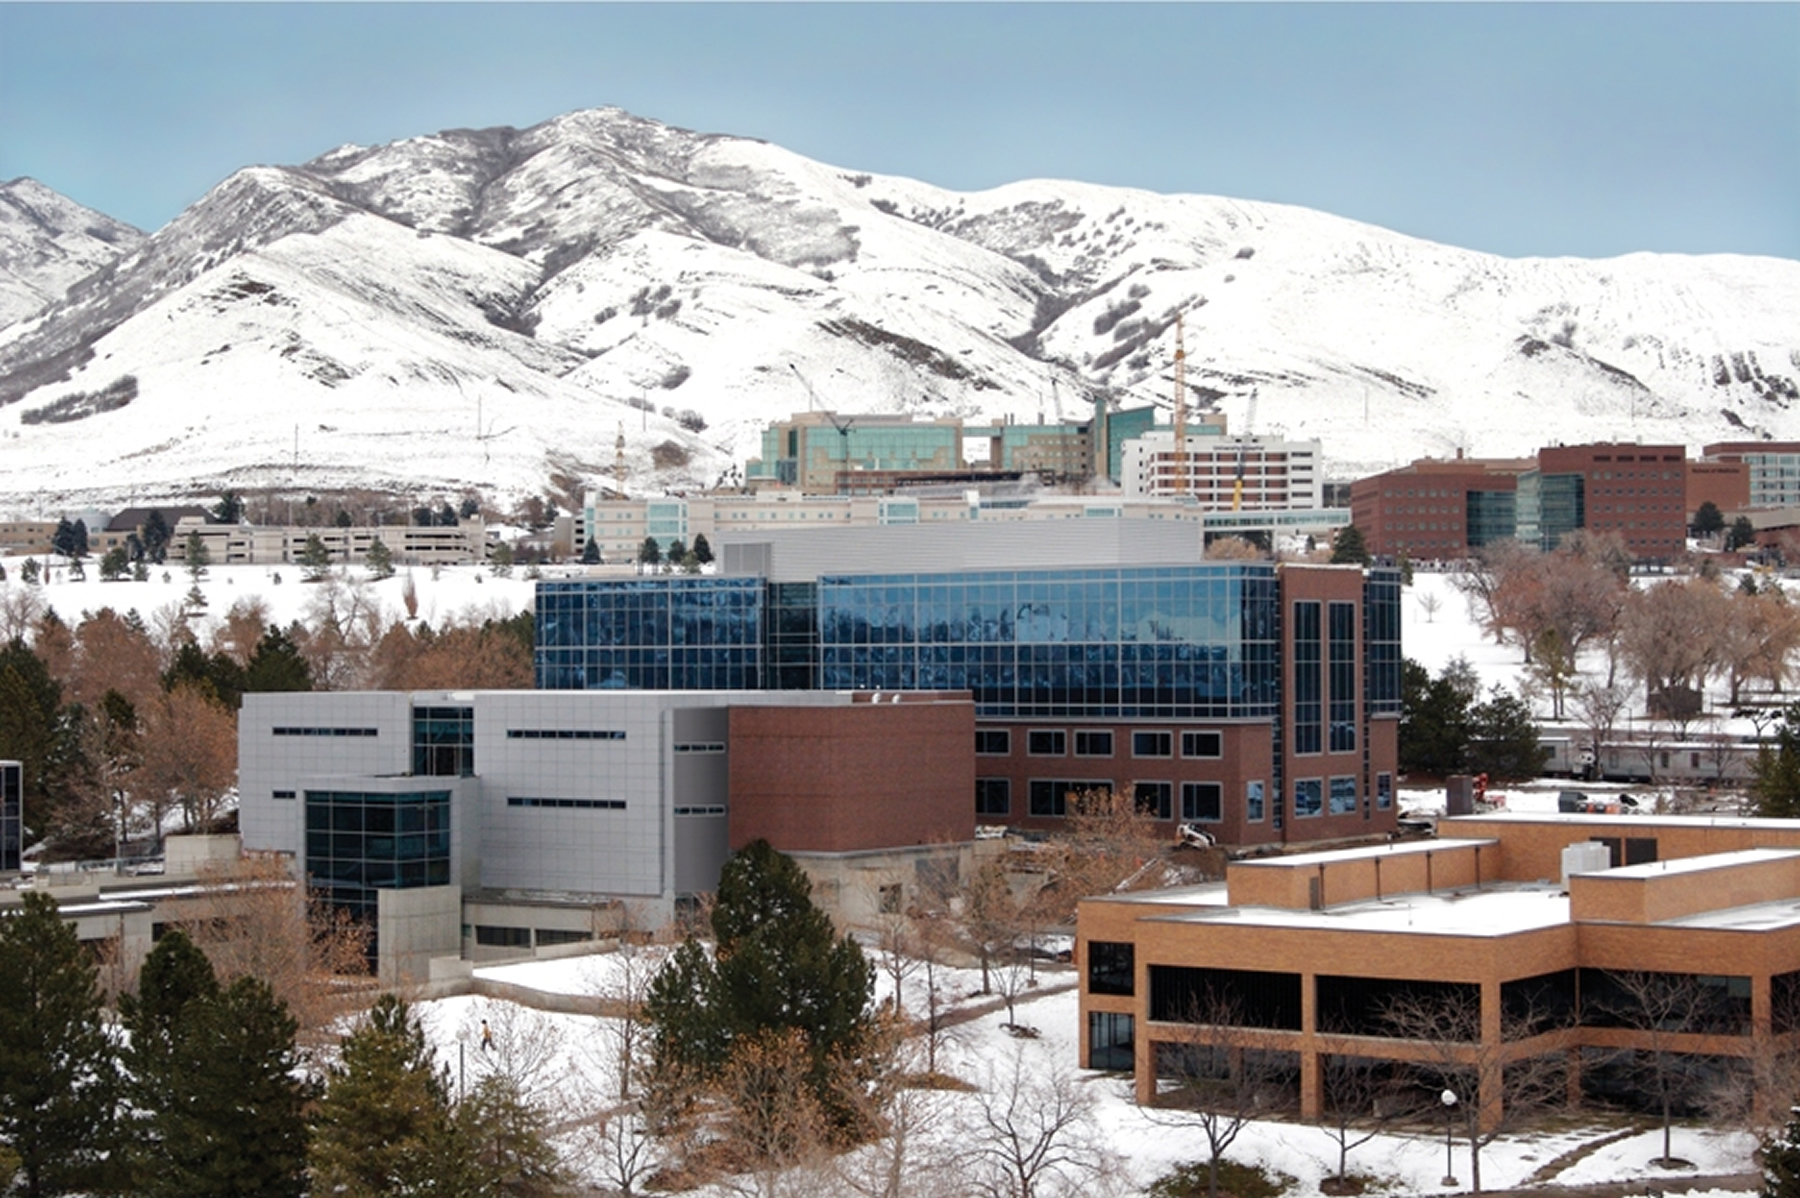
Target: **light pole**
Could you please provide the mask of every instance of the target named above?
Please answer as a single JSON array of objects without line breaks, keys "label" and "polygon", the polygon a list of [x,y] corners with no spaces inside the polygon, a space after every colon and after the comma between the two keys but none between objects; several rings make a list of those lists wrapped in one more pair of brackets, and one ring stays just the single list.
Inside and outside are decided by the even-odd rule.
[{"label": "light pole", "polygon": [[1440,1099],[1444,1109],[1446,1120],[1446,1171],[1441,1183],[1445,1187],[1453,1187],[1459,1184],[1453,1172],[1453,1143],[1454,1109],[1459,1099],[1452,1089],[1446,1088],[1441,1092]]}]

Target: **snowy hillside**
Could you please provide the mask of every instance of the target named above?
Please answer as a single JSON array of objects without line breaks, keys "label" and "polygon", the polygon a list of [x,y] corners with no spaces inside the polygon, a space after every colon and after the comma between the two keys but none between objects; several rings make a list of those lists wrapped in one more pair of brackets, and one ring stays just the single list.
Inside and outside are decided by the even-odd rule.
[{"label": "snowy hillside", "polygon": [[1256,430],[1323,438],[1330,475],[1344,478],[1428,453],[1520,454],[1554,441],[1612,438],[1684,442],[1800,433],[1800,263],[1777,259],[1635,255],[1609,261],[1495,259],[1295,207],[1036,180],[971,195],[825,166],[761,142],[673,129],[613,109],[572,113],[526,130],[451,131],[377,147],[342,146],[302,166],[249,168],[29,318],[0,328],[0,510],[43,510],[245,488],[541,491],[550,477],[609,479],[621,433],[634,493],[704,486],[756,449],[761,425],[817,401],[836,410],[1074,419],[1101,397],[1133,404],[1168,395],[1176,310],[1185,311],[1190,380],[1241,428],[1254,390]]},{"label": "snowy hillside", "polygon": [[33,179],[23,178],[0,184],[0,328],[26,317],[62,298],[71,285],[134,248],[145,236],[135,228],[77,204]]}]

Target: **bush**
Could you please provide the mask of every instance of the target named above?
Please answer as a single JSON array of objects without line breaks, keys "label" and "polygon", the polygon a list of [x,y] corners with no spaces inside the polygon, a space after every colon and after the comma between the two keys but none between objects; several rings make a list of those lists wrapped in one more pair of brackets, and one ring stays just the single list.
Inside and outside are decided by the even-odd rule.
[{"label": "bush", "polygon": [[[1294,1178],[1256,1166],[1221,1159],[1218,1168],[1219,1193],[1237,1198],[1278,1198],[1294,1184]],[[1208,1164],[1202,1160],[1182,1165],[1153,1183],[1148,1192],[1151,1198],[1205,1198],[1208,1192]]]}]

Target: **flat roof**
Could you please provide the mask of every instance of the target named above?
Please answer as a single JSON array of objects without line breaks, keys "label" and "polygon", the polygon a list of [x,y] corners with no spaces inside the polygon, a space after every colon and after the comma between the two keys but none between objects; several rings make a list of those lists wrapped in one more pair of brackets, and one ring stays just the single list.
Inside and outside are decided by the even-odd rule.
[{"label": "flat roof", "polygon": [[1429,892],[1410,892],[1331,905],[1319,910],[1244,905],[1145,917],[1153,920],[1182,923],[1231,922],[1262,928],[1284,928],[1363,933],[1401,933],[1489,938],[1565,926],[1571,923],[1569,897],[1560,887],[1538,883],[1499,883]]},{"label": "flat roof", "polygon": [[1459,838],[1397,841],[1378,845],[1367,845],[1231,862],[1231,867],[1282,868],[1299,868],[1334,864],[1364,859],[1415,856],[1444,851],[1448,848],[1459,849],[1499,845],[1501,841],[1491,838],[1466,837]]},{"label": "flat roof", "polygon": [[1631,879],[1641,879],[1664,875],[1694,873],[1738,867],[1769,861],[1800,858],[1800,850],[1765,848],[1747,849],[1624,866],[1583,873],[1579,876]]},{"label": "flat roof", "polygon": [[1788,819],[1712,814],[1679,815],[1621,814],[1614,815],[1575,813],[1497,811],[1492,813],[1444,818],[1439,823],[1440,839],[1458,839],[1443,836],[1443,830],[1467,823],[1540,824],[1617,827],[1622,821],[1644,827],[1722,827],[1800,833],[1800,822]]}]

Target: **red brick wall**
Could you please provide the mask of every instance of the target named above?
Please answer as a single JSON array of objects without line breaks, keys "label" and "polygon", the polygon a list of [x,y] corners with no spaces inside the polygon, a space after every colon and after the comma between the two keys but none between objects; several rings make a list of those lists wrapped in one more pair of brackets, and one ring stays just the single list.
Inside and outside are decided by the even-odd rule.
[{"label": "red brick wall", "polygon": [[730,843],[733,850],[761,837],[783,851],[856,851],[971,840],[974,832],[974,708],[969,700],[929,700],[833,707],[734,706],[730,711]]}]

